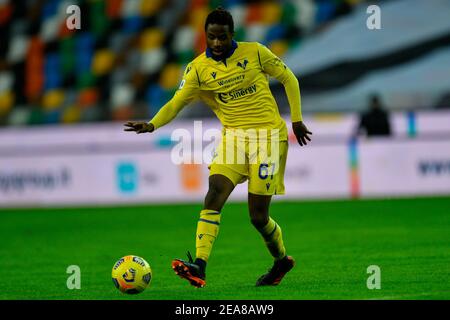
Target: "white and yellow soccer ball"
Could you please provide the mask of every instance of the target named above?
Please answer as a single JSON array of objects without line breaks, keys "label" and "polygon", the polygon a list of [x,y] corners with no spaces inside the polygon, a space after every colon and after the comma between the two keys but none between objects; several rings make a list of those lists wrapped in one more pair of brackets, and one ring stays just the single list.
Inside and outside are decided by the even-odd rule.
[{"label": "white and yellow soccer ball", "polygon": [[114,265],[112,271],[112,280],[117,289],[124,293],[131,294],[136,294],[145,290],[151,282],[152,276],[151,268],[147,261],[138,256],[132,255],[128,255],[119,259]]}]

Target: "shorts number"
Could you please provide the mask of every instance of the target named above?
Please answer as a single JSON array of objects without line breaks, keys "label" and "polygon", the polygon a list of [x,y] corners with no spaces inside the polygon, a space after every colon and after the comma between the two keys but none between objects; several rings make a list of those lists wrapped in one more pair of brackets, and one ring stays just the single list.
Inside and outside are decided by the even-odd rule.
[{"label": "shorts number", "polygon": [[[269,176],[269,164],[264,164],[264,163],[260,165],[259,170],[259,177],[264,180],[265,179]],[[273,177],[275,169],[275,163],[270,163],[271,167],[272,165],[271,179],[273,179]]]}]

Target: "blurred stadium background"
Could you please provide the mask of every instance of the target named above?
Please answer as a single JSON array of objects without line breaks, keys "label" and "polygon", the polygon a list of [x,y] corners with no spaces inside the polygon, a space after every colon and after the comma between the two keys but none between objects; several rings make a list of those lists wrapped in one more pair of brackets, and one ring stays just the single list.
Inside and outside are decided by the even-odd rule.
[{"label": "blurred stadium background", "polygon": [[[190,211],[179,220],[192,226],[184,237],[189,240],[194,231],[196,215],[207,188],[208,171],[205,164],[172,164],[170,156],[175,142],[170,139],[173,129],[182,128],[195,132],[194,120],[202,120],[202,130],[221,127],[212,112],[198,101],[185,108],[174,122],[152,134],[136,136],[122,132],[122,122],[134,119],[150,119],[176,91],[185,65],[205,49],[204,20],[210,10],[220,5],[231,11],[235,21],[236,41],[260,41],[282,58],[299,79],[305,122],[313,133],[313,143],[300,149],[291,133],[286,180],[287,195],[276,200],[289,200],[288,207],[276,207],[280,212],[295,211],[304,221],[330,232],[317,239],[295,220],[295,215],[279,215],[292,239],[299,229],[298,243],[344,236],[331,227],[342,222],[328,215],[330,226],[320,224],[320,217],[302,216],[303,208],[324,213],[326,204],[314,201],[304,207],[304,200],[332,199],[349,200],[348,204],[329,202],[331,212],[334,207],[344,220],[361,222],[348,230],[361,237],[338,244],[349,247],[363,238],[377,242],[377,234],[388,237],[411,257],[420,252],[423,261],[416,258],[413,270],[430,277],[417,287],[407,287],[419,277],[412,271],[410,278],[401,279],[402,269],[394,270],[403,286],[388,293],[417,298],[434,291],[447,299],[450,255],[450,24],[450,2],[446,0],[402,0],[368,1],[357,0],[211,1],[116,0],[100,1],[30,0],[16,1],[0,0],[0,198],[2,233],[13,240],[0,248],[2,260],[14,252],[30,263],[47,263],[38,256],[27,259],[24,253],[39,252],[48,241],[62,244],[46,257],[60,256],[68,264],[74,262],[62,251],[79,243],[82,253],[72,253],[80,263],[91,266],[93,260],[105,262],[98,272],[107,272],[117,258],[135,249],[150,259],[151,265],[164,269],[172,254],[184,253],[186,241],[168,248],[146,233],[145,224],[131,225],[139,219],[132,207],[112,208],[107,218],[94,217],[104,237],[111,240],[110,248],[103,242],[107,255],[84,244],[86,234],[96,238],[97,231],[88,229],[87,216],[77,216],[75,211],[41,211],[34,208],[71,207],[83,212],[83,206],[93,206],[89,216],[119,204],[146,205],[147,221],[157,220],[167,229],[183,233],[183,226],[173,229],[171,222],[180,211]],[[377,95],[389,117],[390,134],[377,137],[357,132],[362,114],[368,110],[370,98]],[[30,290],[25,292],[4,282],[2,298],[23,298],[70,297],[60,288],[51,288],[53,295]],[[306,291],[306,296],[290,293],[287,297],[338,298],[344,287],[325,287],[318,294],[313,283],[299,283]],[[230,222],[245,211],[246,185],[240,185],[230,199],[242,204],[229,210]],[[68,30],[66,7],[74,4],[81,8],[81,30]],[[381,30],[369,30],[365,24],[371,14],[366,11],[372,3],[381,7]],[[271,86],[282,113],[289,123],[289,110],[283,87],[274,81]],[[283,292],[242,296],[225,295],[235,290],[224,285],[222,298],[286,297]],[[127,235],[138,242],[121,242],[112,221],[136,233]],[[72,228],[66,238],[57,232],[65,223],[80,223],[83,238]],[[403,242],[395,237],[406,230],[416,233],[414,240]],[[375,198],[387,201],[385,207],[377,201],[354,205],[352,199]],[[376,248],[362,242],[360,250],[390,250],[386,243]],[[395,205],[390,198],[428,197]],[[342,296],[351,298],[368,297],[365,289]],[[171,297],[165,286],[154,284],[161,297]],[[1,273],[13,276],[14,262],[1,261],[9,270]],[[226,250],[218,247],[216,261],[227,259]],[[155,214],[166,210],[171,219],[159,221]],[[318,244],[316,256],[307,258],[319,264],[321,248]],[[105,288],[91,275],[92,288]],[[334,280],[353,278],[336,271]],[[410,213],[415,219],[412,225],[402,224]],[[436,264],[424,268],[430,253]],[[298,257],[312,248],[306,246],[298,248]],[[343,247],[336,247],[327,253],[330,258]],[[317,266],[310,267],[321,271],[324,278],[331,274]],[[19,208],[25,207],[32,215],[25,217]],[[158,243],[158,248],[147,248],[148,241]],[[45,291],[43,283],[36,280],[35,287]],[[160,231],[152,230],[154,237],[165,237]],[[107,219],[110,232],[100,228]],[[374,221],[378,209],[386,213]],[[365,223],[373,223],[373,235]],[[178,203],[175,207],[156,206]],[[382,259],[379,252],[370,257]],[[60,273],[55,265],[48,268]],[[389,229],[392,222],[399,229]],[[268,258],[262,254],[252,259]]]}]

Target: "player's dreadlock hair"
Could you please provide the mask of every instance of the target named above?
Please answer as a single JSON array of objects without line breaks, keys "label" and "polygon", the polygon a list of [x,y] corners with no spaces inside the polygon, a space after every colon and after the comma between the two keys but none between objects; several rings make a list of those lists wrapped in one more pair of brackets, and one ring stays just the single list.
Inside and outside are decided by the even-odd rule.
[{"label": "player's dreadlock hair", "polygon": [[234,23],[233,18],[229,11],[225,10],[224,8],[219,6],[208,14],[208,15],[205,22],[205,32],[206,30],[208,25],[211,24],[228,25],[229,29],[231,33],[234,33]]}]

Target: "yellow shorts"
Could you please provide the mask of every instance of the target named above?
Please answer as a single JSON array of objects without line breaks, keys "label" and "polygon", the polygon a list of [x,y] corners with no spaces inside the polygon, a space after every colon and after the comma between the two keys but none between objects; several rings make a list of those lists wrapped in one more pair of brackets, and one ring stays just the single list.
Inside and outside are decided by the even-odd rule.
[{"label": "yellow shorts", "polygon": [[[288,148],[288,141],[265,142],[253,144],[247,141],[235,144],[231,146],[227,144],[227,140],[224,135],[222,140],[215,150],[211,164],[209,165],[210,175],[220,174],[225,176],[231,180],[235,186],[248,180],[248,192],[253,194],[262,195],[280,195],[285,193],[284,181],[284,177]],[[232,150],[235,152],[231,156],[227,150]]]}]

